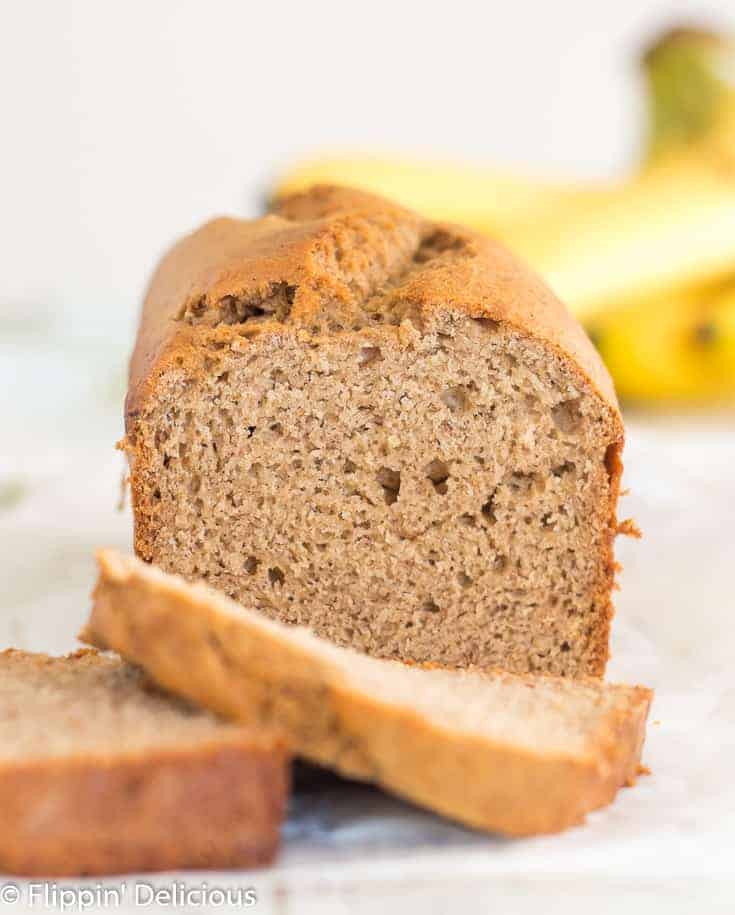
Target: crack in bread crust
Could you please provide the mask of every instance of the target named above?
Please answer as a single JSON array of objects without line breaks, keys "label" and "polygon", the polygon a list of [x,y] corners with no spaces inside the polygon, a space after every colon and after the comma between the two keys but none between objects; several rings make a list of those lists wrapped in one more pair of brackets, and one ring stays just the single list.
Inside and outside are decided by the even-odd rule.
[{"label": "crack in bread crust", "polygon": [[[423,282],[432,271],[450,268],[458,259],[474,257],[477,253],[471,238],[456,230],[421,227],[416,221],[390,220],[381,215],[376,216],[348,213],[338,217],[311,221],[313,237],[303,254],[304,263],[291,264],[284,262],[283,278],[263,283],[258,280],[259,257],[256,249],[252,254],[244,253],[240,265],[243,274],[252,273],[252,280],[218,298],[207,292],[185,301],[176,315],[176,320],[209,327],[271,321],[294,323],[305,320],[311,328],[321,329],[321,322],[326,322],[330,331],[357,330],[368,325],[398,324],[407,317],[419,323],[419,316],[411,306],[411,290],[416,282]],[[262,233],[258,243],[286,245],[303,234],[304,225],[284,228],[283,221],[275,220]]]}]

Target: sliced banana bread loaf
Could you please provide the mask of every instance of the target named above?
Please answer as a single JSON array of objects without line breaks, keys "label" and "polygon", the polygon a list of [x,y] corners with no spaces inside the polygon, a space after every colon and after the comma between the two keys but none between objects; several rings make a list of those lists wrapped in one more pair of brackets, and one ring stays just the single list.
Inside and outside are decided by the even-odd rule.
[{"label": "sliced banana bread loaf", "polygon": [[323,188],[282,201],[277,212],[254,222],[219,218],[181,241],[163,259],[148,290],[131,368],[124,446],[130,458],[137,554],[189,579],[203,578],[231,596],[278,620],[306,625],[337,643],[388,658],[574,675],[603,674],[607,657],[614,566],[613,555],[623,429],[610,380],[587,336],[548,289],[498,244],[459,227],[433,224],[384,200],[356,192]]},{"label": "sliced banana bread loaf", "polygon": [[282,729],[298,754],[346,775],[375,782],[423,806],[477,828],[514,835],[559,831],[582,820],[587,811],[611,802],[621,784],[632,783],[637,773],[651,693],[644,688],[607,685],[598,680],[430,669],[370,657],[319,638],[303,628],[285,626],[245,608],[202,584],[192,585],[135,559],[107,551],[99,554],[100,573],[91,618],[83,638],[112,648],[144,667],[162,685],[224,715]]},{"label": "sliced banana bread loaf", "polygon": [[62,659],[11,650],[0,654],[0,872],[33,875],[80,875],[183,868],[246,867],[267,864],[276,852],[288,788],[288,762],[281,741],[270,732],[244,730],[161,693],[136,669],[118,659],[87,650]]}]

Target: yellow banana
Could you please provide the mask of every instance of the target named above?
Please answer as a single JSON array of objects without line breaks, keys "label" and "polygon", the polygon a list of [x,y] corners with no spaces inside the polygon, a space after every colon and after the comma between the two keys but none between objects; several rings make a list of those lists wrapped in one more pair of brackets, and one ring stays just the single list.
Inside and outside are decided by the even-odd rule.
[{"label": "yellow banana", "polygon": [[620,188],[616,194],[590,207],[578,207],[571,218],[562,210],[550,211],[542,221],[507,227],[500,235],[508,245],[526,258],[544,277],[582,321],[589,318],[612,301],[622,301],[643,295],[649,298],[677,286],[690,286],[731,273],[735,265],[735,177],[690,158],[671,158]]},{"label": "yellow banana", "polygon": [[316,157],[296,165],[276,180],[274,192],[275,197],[304,190],[316,184],[330,183],[354,187],[386,196],[435,220],[465,223],[486,231],[501,234],[504,228],[517,222],[533,221],[540,214],[557,209],[587,205],[605,198],[613,186],[566,183],[483,167],[424,159],[413,160],[367,154],[352,153],[341,156]]},{"label": "yellow banana", "polygon": [[506,226],[501,233],[504,240],[526,257],[546,278],[580,318],[589,320],[610,302],[666,296],[670,288],[687,288],[719,279],[735,270],[735,42],[728,36],[691,29],[676,29],[665,34],[642,58],[648,108],[648,138],[643,167],[638,174],[601,199],[572,211],[552,210],[533,224]]},{"label": "yellow banana", "polygon": [[540,271],[580,318],[590,320],[611,302],[667,297],[671,288],[693,288],[735,272],[735,42],[728,36],[696,29],[676,29],[664,34],[644,56],[641,65],[645,83],[648,112],[646,153],[641,171],[604,198],[568,213],[563,210],[551,211],[534,224],[505,226],[502,238],[526,257]]},{"label": "yellow banana", "polygon": [[735,403],[735,278],[726,285],[714,285],[676,292],[650,300],[640,300],[607,309],[600,313],[589,326],[590,333],[614,378],[619,396],[625,401],[671,402],[693,405],[699,403]]}]

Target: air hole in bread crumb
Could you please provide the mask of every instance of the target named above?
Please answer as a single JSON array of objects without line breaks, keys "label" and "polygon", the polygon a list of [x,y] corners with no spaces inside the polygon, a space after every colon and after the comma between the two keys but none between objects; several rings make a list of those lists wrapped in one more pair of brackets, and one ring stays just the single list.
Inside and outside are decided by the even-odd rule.
[{"label": "air hole in bread crumb", "polygon": [[426,600],[423,604],[421,609],[426,612],[434,613],[439,612],[440,608],[439,607],[434,600],[430,598]]},{"label": "air hole in bread crumb", "polygon": [[550,513],[546,513],[542,516],[541,523],[542,527],[546,529],[552,530],[556,528],[556,522],[553,518],[552,513],[548,512]]},{"label": "air hole in bread crumb", "polygon": [[270,583],[274,586],[277,584],[282,585],[285,579],[284,573],[280,568],[276,567],[268,568],[268,576]]},{"label": "air hole in bread crumb", "polygon": [[519,472],[515,472],[510,475],[509,484],[510,488],[518,492],[529,493],[534,483],[534,475]]},{"label": "air hole in bread crumb", "polygon": [[446,494],[448,489],[447,485],[447,481],[449,477],[449,467],[447,463],[439,459],[433,459],[427,466],[425,470],[426,475],[433,485],[436,492],[442,495]]},{"label": "air hole in bread crumb", "polygon": [[495,513],[494,503],[495,493],[493,492],[488,498],[486,502],[482,505],[481,512],[487,523],[491,524],[495,524],[497,520]]},{"label": "air hole in bread crumb", "polygon": [[561,643],[560,650],[562,652],[567,652],[570,650],[570,646],[568,642],[565,641]]},{"label": "air hole in bread crumb", "polygon": [[580,398],[575,398],[560,403],[552,408],[551,415],[554,423],[559,430],[565,434],[575,434],[579,429],[583,419],[580,408]]},{"label": "air hole in bread crumb", "polygon": [[459,572],[457,578],[459,585],[463,588],[467,588],[473,583],[473,579],[464,572]]},{"label": "air hole in bread crumb", "polygon": [[254,556],[250,556],[245,560],[244,567],[247,574],[252,575],[256,574],[260,561]]},{"label": "air hole in bread crumb", "polygon": [[552,469],[552,474],[556,477],[561,477],[568,473],[572,473],[575,471],[576,467],[574,463],[569,461],[567,461],[562,464],[557,466]]},{"label": "air hole in bread crumb", "polygon": [[170,436],[170,434],[167,430],[157,429],[154,436],[154,444],[155,448],[160,450],[161,446],[167,441]]},{"label": "air hole in bread crumb", "polygon": [[466,526],[473,527],[476,525],[476,518],[474,514],[464,513],[459,518],[460,523]]},{"label": "air hole in bread crumb", "polygon": [[381,467],[375,477],[383,489],[386,504],[390,505],[396,502],[399,495],[401,483],[401,475],[399,471],[386,467]]},{"label": "air hole in bread crumb", "polygon": [[378,361],[382,361],[382,353],[380,347],[362,347],[358,356],[358,365],[361,367],[366,367]]},{"label": "air hole in bread crumb", "polygon": [[502,555],[495,556],[492,566],[493,570],[499,572],[505,570],[508,564],[508,560],[506,556]]},{"label": "air hole in bread crumb", "polygon": [[357,469],[357,465],[349,459],[347,459],[344,464],[343,471],[346,474],[350,474],[354,473]]},{"label": "air hole in bread crumb", "polygon": [[447,389],[441,393],[441,401],[448,407],[451,412],[461,412],[467,408],[467,395],[465,389],[461,386],[456,386]]},{"label": "air hole in bread crumb", "polygon": [[248,438],[250,438],[255,434],[257,427],[255,426],[248,426],[247,429],[247,434]]},{"label": "air hole in bread crumb", "polygon": [[191,478],[189,484],[189,492],[193,495],[199,492],[201,485],[202,480],[200,474],[194,474]]}]

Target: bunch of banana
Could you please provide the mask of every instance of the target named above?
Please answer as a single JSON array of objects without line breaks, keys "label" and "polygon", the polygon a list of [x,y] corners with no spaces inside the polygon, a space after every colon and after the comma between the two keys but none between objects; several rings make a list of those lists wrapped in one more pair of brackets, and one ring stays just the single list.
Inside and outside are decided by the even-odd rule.
[{"label": "bunch of banana", "polygon": [[657,401],[735,401],[735,84],[735,41],[706,32],[682,28],[665,34],[642,58],[648,105],[648,131],[644,159],[637,172],[625,180],[583,184],[567,184],[488,169],[371,157],[318,158],[294,168],[276,184],[276,196],[323,182],[348,184],[390,196],[433,218],[464,223],[501,238],[536,267],[592,332],[624,398]]}]

